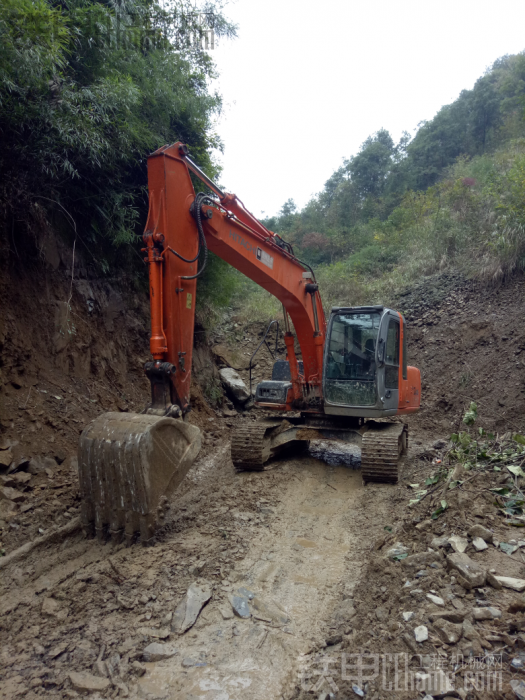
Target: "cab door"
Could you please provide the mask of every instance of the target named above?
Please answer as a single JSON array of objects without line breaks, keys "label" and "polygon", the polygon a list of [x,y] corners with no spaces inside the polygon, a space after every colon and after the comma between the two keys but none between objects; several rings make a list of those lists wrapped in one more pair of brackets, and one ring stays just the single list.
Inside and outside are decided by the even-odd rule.
[{"label": "cab door", "polygon": [[397,409],[399,405],[399,391],[400,341],[400,319],[398,314],[388,309],[382,317],[376,353],[378,370],[378,391],[383,410]]}]

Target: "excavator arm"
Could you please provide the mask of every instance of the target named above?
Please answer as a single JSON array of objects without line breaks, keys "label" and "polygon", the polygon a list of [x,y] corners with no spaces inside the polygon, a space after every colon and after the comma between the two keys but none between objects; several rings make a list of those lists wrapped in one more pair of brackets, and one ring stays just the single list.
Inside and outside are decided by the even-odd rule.
[{"label": "excavator arm", "polygon": [[[196,293],[199,261],[205,260],[208,250],[220,257],[273,295],[284,305],[286,331],[285,338],[292,382],[293,404],[299,407],[307,397],[321,397],[323,355],[326,331],[326,321],[318,289],[312,271],[294,256],[290,246],[266,228],[244,208],[235,195],[225,194],[201,172],[188,156],[186,147],[181,142],[158,150],[148,158],[148,171],[150,208],[144,235],[146,258],[149,268],[152,331],[151,336],[151,352],[154,359],[145,369],[152,383],[152,409],[162,415],[179,407],[184,415],[189,408]],[[190,169],[216,194],[213,199],[195,193],[190,174]],[[288,314],[292,321],[301,350],[304,371],[300,375],[294,349],[294,337],[289,329]]]},{"label": "excavator arm", "polygon": [[[108,534],[116,543],[124,537],[129,545],[139,532],[143,545],[151,542],[156,529],[163,521],[170,496],[184,478],[200,449],[201,438],[199,429],[182,419],[190,410],[190,391],[197,279],[203,270],[209,249],[279,299],[285,310],[285,338],[292,382],[285,405],[273,408],[302,407],[306,399],[321,399],[323,354],[326,331],[326,321],[313,272],[293,255],[291,247],[257,221],[233,195],[223,193],[191,160],[184,145],[177,143],[154,152],[148,159],[149,213],[143,237],[145,258],[149,268],[151,319],[150,349],[153,358],[144,368],[151,384],[152,402],[143,414],[106,413],[94,420],[84,429],[79,442],[79,479],[82,502],[81,517],[84,534],[104,539]],[[300,374],[288,318],[292,319],[302,353],[303,370]],[[195,194],[190,171],[203,181],[215,195]]]}]

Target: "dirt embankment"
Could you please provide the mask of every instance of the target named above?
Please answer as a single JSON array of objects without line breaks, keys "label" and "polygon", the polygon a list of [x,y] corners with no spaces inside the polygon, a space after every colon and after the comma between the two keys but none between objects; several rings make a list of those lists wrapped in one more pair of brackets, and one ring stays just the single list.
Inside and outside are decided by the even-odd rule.
[{"label": "dirt embankment", "polygon": [[39,242],[39,249],[32,248],[29,240],[18,258],[13,250],[2,268],[0,291],[0,461],[3,466],[0,506],[1,539],[7,551],[52,526],[63,524],[77,513],[76,445],[80,433],[89,421],[103,411],[141,410],[147,398],[148,388],[141,366],[147,358],[148,310],[145,295],[133,290],[123,279],[98,278],[78,248],[75,253],[50,234]]},{"label": "dirt embankment", "polygon": [[[504,466],[494,472],[496,462],[482,461],[466,471],[460,462],[455,485],[446,482],[446,470],[459,464],[455,459],[445,457],[451,445],[437,440],[437,449],[411,449],[403,471],[403,483],[389,493],[388,510],[384,511],[373,487],[366,489],[370,507],[380,521],[383,532],[371,542],[358,585],[345,590],[341,599],[352,605],[353,614],[344,634],[327,637],[324,643],[303,658],[294,698],[311,698],[313,689],[341,699],[360,695],[375,700],[394,698],[409,700],[426,696],[485,700],[516,699],[524,690],[525,630],[525,562],[520,534],[524,522],[502,510],[510,499],[501,499],[495,490],[504,488],[519,499],[521,486]],[[447,462],[437,486],[425,486],[425,482],[440,473],[439,457]],[[494,454],[501,456],[504,446],[515,454],[517,446],[509,441],[495,446]],[[512,465],[516,460],[509,456],[507,463]]]},{"label": "dirt embankment", "polygon": [[[365,696],[375,700],[397,697],[403,700],[422,696],[488,699],[524,697],[525,630],[525,559],[521,549],[523,486],[519,469],[525,458],[522,446],[511,438],[514,433],[524,431],[525,368],[521,359],[525,344],[521,321],[525,310],[525,285],[522,277],[498,288],[488,288],[452,274],[435,276],[398,297],[396,305],[409,321],[409,362],[422,369],[422,411],[409,420],[411,445],[398,487],[390,490],[390,523],[381,512],[383,532],[372,544],[359,585],[342,596],[352,602],[354,610],[350,633],[330,640],[305,658],[294,698],[308,698],[320,690],[319,698]],[[461,421],[472,400],[478,407],[478,417],[470,429]],[[452,433],[468,434],[459,445],[448,440]],[[497,575],[514,579],[500,584]]]},{"label": "dirt embankment", "polygon": [[501,432],[509,429],[520,430],[525,429],[525,332],[521,320],[525,311],[525,283],[522,277],[515,278],[506,285],[489,287],[453,274],[442,274],[429,278],[396,299],[397,308],[406,316],[409,326],[409,362],[419,367],[422,373],[422,410],[411,422],[414,431],[423,434],[451,433],[457,429],[465,407],[471,400],[479,404],[480,426]]}]

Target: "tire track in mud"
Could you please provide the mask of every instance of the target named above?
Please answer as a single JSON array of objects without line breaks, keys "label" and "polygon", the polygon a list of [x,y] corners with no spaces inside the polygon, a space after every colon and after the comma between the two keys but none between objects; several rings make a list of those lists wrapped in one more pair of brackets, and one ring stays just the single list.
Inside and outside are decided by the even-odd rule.
[{"label": "tire track in mud", "polygon": [[[350,596],[340,605],[346,590],[349,595],[357,582],[372,539],[385,526],[382,517],[388,510],[389,487],[379,486],[375,496],[376,510],[373,516],[367,511],[367,500],[359,472],[340,467],[331,467],[312,458],[278,462],[275,466],[289,476],[270,524],[251,533],[248,553],[213,598],[189,634],[175,641],[180,654],[169,660],[146,665],[149,672],[139,682],[139,692],[142,697],[178,699],[203,698],[214,700],[260,699],[289,697],[297,681],[302,657],[336,632],[348,630],[353,612]],[[228,595],[243,586],[270,608],[281,610],[290,619],[287,624],[276,625],[261,619],[223,619],[222,611],[229,606]],[[183,667],[190,659],[199,665]]]}]

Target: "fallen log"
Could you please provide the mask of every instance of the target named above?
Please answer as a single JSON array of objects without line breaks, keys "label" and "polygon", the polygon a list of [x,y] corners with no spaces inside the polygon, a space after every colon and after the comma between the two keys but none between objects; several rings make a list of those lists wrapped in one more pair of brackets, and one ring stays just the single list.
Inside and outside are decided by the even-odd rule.
[{"label": "fallen log", "polygon": [[38,547],[54,540],[59,540],[81,529],[80,518],[76,517],[64,526],[46,534],[32,541],[26,543],[17,549],[0,559],[0,569],[4,568],[14,561],[18,560],[26,555],[34,549]]}]

